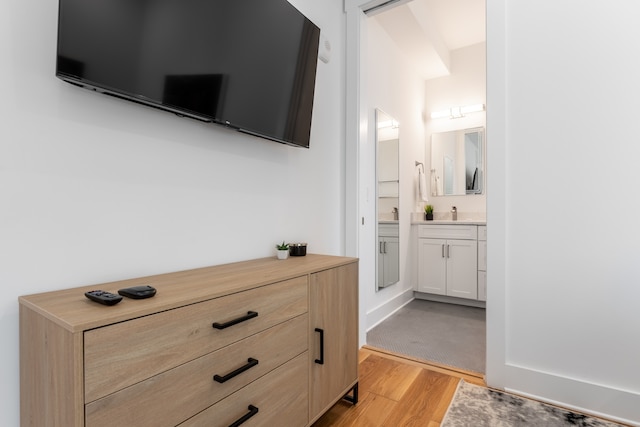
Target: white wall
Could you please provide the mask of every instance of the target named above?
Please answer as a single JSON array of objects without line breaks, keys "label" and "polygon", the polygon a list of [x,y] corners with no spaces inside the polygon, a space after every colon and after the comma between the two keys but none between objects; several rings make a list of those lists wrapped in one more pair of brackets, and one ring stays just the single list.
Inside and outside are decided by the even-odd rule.
[{"label": "white wall", "polygon": [[345,247],[345,151],[344,18],[341,1],[290,0],[319,26],[332,44],[332,58],[329,64],[319,62],[311,144],[310,150],[289,147],[76,88],[55,78],[57,2],[8,0],[0,5],[0,50],[3,60],[0,69],[0,253],[0,336],[4,349],[0,355],[0,412],[3,426],[19,425],[18,295],[260,257],[275,256],[274,243],[284,240],[308,242],[310,252],[342,255]]},{"label": "white wall", "polygon": [[[478,127],[484,127],[486,123],[486,112],[470,113],[461,119],[431,119],[430,114],[434,111],[439,111],[458,106],[480,104],[486,104],[486,43],[480,43],[451,51],[450,56],[450,75],[425,81],[425,113],[427,118],[425,126],[425,161],[427,176],[427,185],[431,195],[431,177],[429,173],[431,161],[431,135],[435,133]],[[449,215],[452,206],[456,206],[460,215],[467,215],[481,220],[486,213],[486,199],[490,189],[485,188],[482,194],[474,195],[435,197],[430,197],[429,204],[433,205],[436,218],[440,215]],[[485,153],[491,142],[486,140]]]},{"label": "white wall", "polygon": [[[424,159],[424,131],[423,110],[424,100],[423,81],[401,54],[390,38],[374,18],[365,18],[364,29],[366,36],[363,47],[365,53],[362,71],[363,80],[362,84],[366,91],[366,107],[368,118],[368,136],[366,142],[360,145],[361,213],[365,220],[365,225],[361,227],[362,245],[359,255],[362,268],[360,291],[365,296],[366,329],[369,329],[400,306],[413,298],[413,290],[410,258],[414,250],[410,233],[411,214],[416,204],[414,180],[416,176],[415,161]],[[375,229],[376,182],[375,169],[375,108],[380,109],[400,122],[399,135],[400,205],[399,210],[400,242],[400,282],[375,292],[375,280],[377,249]]]},{"label": "white wall", "polygon": [[487,125],[489,146],[488,249],[488,353],[487,379],[490,384],[624,419],[640,424],[640,341],[638,333],[640,322],[640,228],[638,224],[637,175],[640,144],[636,137],[640,95],[638,51],[640,4],[634,0],[596,2],[544,0],[529,2],[488,0],[488,110]]}]

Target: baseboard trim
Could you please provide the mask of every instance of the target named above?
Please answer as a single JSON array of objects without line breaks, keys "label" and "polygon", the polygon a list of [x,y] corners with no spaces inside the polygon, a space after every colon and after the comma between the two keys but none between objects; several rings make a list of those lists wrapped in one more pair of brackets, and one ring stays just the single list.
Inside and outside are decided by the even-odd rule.
[{"label": "baseboard trim", "polygon": [[506,364],[509,381],[504,389],[508,392],[594,416],[631,426],[640,427],[640,394],[582,380],[558,375],[512,364]]},{"label": "baseboard trim", "polygon": [[486,308],[486,302],[482,301],[460,298],[441,295],[432,294],[414,291],[414,298],[417,299],[439,302],[462,305],[481,308]]},{"label": "baseboard trim", "polygon": [[366,316],[367,332],[392,315],[414,299],[413,289],[408,289],[385,302],[367,313]]}]

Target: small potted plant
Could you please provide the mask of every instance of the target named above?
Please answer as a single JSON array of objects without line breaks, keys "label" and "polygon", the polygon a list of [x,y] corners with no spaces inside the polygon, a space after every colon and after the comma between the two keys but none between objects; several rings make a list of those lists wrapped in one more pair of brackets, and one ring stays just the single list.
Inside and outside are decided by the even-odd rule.
[{"label": "small potted plant", "polygon": [[424,206],[425,214],[425,220],[433,220],[433,206],[428,204]]},{"label": "small potted plant", "polygon": [[283,241],[282,244],[277,244],[276,246],[278,259],[287,259],[289,255],[289,244]]}]

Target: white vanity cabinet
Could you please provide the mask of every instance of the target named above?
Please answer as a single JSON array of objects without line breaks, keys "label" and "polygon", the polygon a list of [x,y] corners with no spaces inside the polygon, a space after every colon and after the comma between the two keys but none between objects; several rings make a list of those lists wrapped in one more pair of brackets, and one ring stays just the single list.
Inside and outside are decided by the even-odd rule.
[{"label": "white vanity cabinet", "polygon": [[486,279],[487,261],[487,226],[478,226],[478,301],[486,301],[487,297],[487,283]]},{"label": "white vanity cabinet", "polygon": [[418,225],[418,282],[417,291],[427,293],[474,300],[478,300],[478,227],[474,225]]}]

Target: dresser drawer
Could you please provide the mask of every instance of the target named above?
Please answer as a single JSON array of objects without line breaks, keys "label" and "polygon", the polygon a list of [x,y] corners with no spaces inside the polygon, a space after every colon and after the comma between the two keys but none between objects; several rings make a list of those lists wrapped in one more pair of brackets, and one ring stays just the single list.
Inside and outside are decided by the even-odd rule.
[{"label": "dresser drawer", "polygon": [[301,355],[237,392],[183,423],[178,427],[227,427],[245,415],[249,413],[249,404],[256,408],[258,412],[244,423],[242,427],[273,426],[302,427],[308,424],[308,352]]},{"label": "dresser drawer", "polygon": [[[308,346],[308,315],[304,314],[204,356],[86,405],[86,427],[131,425],[136,426],[151,425],[155,427],[164,426],[174,426],[219,401],[306,351]],[[230,374],[236,370],[241,370],[237,375]],[[214,381],[214,375],[218,375],[218,381]]]},{"label": "dresser drawer", "polygon": [[[84,333],[85,371],[85,403],[88,403],[204,355],[308,311],[308,292],[307,275],[297,278],[207,301],[88,331]],[[246,316],[249,311],[258,312],[258,316],[223,329],[216,329],[211,326],[215,322],[223,323]]]}]

